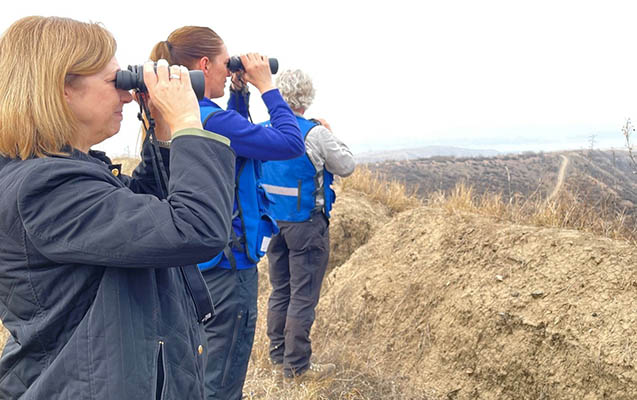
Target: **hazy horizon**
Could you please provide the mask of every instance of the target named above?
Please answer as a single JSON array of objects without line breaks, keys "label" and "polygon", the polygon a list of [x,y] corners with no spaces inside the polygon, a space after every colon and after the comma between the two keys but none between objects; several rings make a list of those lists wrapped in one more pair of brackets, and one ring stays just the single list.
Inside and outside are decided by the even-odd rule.
[{"label": "hazy horizon", "polygon": [[[637,79],[634,25],[637,3],[626,0],[587,2],[571,0],[538,0],[531,2],[453,0],[414,2],[403,0],[381,3],[366,3],[325,0],[319,5],[289,0],[270,2],[247,0],[240,4],[194,0],[185,7],[153,7],[142,2],[113,0],[103,7],[87,7],[86,2],[75,0],[56,2],[34,0],[12,4],[0,13],[0,30],[5,31],[15,20],[30,15],[53,15],[103,23],[118,42],[116,57],[122,68],[145,61],[155,43],[166,39],[172,30],[187,25],[209,26],[222,37],[230,55],[255,52],[278,58],[281,70],[301,68],[312,77],[317,94],[306,116],[325,118],[354,153],[421,146],[438,145],[506,151],[551,151],[590,148],[590,135],[596,135],[596,148],[623,148],[621,128],[627,117],[637,118]],[[136,104],[126,105],[121,133],[94,147],[113,155],[135,155],[139,134]],[[256,88],[252,88],[250,111],[256,123],[270,118]],[[214,100],[224,108],[227,97]]]}]

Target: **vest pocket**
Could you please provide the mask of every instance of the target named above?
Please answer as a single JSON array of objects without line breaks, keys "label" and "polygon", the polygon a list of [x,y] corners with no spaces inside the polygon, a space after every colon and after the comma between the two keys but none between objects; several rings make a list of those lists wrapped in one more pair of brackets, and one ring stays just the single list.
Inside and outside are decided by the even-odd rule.
[{"label": "vest pocket", "polygon": [[278,225],[276,223],[268,214],[262,214],[258,226],[258,232],[257,237],[258,241],[257,246],[257,256],[262,257],[266,254],[271,239],[273,235],[277,234],[279,231]]},{"label": "vest pocket", "polygon": [[256,254],[259,259],[266,254],[271,239],[273,235],[278,234],[279,230],[278,226],[270,214],[269,209],[274,200],[268,191],[260,184],[257,186],[258,199],[257,197],[260,217],[257,225],[256,244]]}]

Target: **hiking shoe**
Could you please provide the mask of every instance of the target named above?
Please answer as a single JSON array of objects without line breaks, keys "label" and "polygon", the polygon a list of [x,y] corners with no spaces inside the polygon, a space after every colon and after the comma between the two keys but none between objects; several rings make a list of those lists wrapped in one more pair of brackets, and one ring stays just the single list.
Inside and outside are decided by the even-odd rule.
[{"label": "hiking shoe", "polygon": [[311,380],[318,381],[326,378],[334,373],[336,369],[335,365],[330,363],[326,363],[322,364],[311,362],[309,368],[305,371],[299,375],[294,377],[304,380]]}]

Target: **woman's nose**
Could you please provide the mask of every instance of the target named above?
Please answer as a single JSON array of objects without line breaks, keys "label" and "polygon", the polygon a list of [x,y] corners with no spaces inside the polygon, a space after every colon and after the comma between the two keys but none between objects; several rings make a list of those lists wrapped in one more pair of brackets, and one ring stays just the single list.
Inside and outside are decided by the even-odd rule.
[{"label": "woman's nose", "polygon": [[133,100],[133,96],[132,95],[129,91],[121,90],[120,94],[120,98],[123,104],[129,103]]}]

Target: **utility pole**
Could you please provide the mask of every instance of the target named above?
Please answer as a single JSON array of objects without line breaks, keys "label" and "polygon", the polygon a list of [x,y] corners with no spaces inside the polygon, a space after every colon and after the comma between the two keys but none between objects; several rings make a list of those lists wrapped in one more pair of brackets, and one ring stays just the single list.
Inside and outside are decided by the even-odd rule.
[{"label": "utility pole", "polygon": [[589,138],[589,144],[590,142],[589,151],[589,159],[592,159],[592,155],[594,148],[595,143],[595,139],[596,135],[594,134],[592,134]]}]

